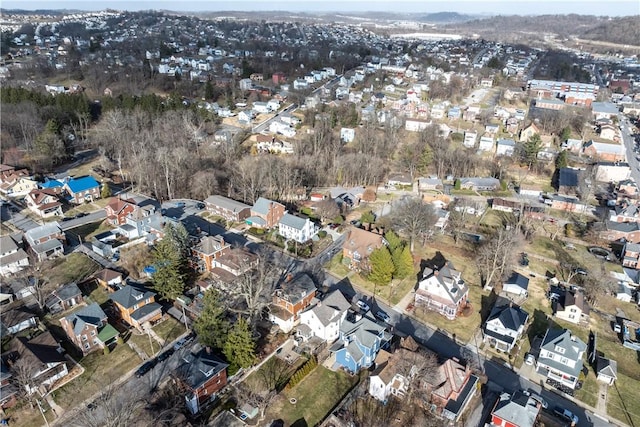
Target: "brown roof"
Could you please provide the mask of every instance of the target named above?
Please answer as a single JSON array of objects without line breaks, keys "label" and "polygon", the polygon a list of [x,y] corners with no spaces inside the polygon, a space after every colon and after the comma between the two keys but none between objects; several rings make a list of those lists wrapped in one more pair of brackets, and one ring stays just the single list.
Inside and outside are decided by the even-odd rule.
[{"label": "brown roof", "polygon": [[117,197],[112,197],[107,205],[110,209],[117,213],[121,212],[126,206],[130,204],[130,203],[121,199]]},{"label": "brown roof", "polygon": [[383,236],[358,228],[351,228],[344,244],[342,248],[353,252],[357,252],[364,257],[368,257],[373,250],[382,246],[383,242]]},{"label": "brown roof", "polygon": [[119,272],[111,269],[105,268],[95,273],[94,276],[96,279],[107,282],[122,276],[122,273]]},{"label": "brown roof", "polygon": [[458,392],[462,390],[467,376],[467,372],[465,367],[451,359],[447,359],[443,364],[439,366],[435,373],[431,377],[425,378],[426,382],[433,387],[432,394],[443,399],[449,399],[452,392]]}]

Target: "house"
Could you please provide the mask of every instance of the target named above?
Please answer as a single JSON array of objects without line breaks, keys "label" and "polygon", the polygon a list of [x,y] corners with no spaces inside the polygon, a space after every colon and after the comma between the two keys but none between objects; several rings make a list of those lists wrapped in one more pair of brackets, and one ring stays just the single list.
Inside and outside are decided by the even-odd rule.
[{"label": "house", "polygon": [[626,179],[617,183],[617,191],[622,195],[630,196],[634,195],[638,193],[638,189],[637,185],[634,180],[630,179]]},{"label": "house", "polygon": [[599,132],[600,138],[605,139],[612,141],[619,141],[620,139],[620,135],[618,129],[614,126],[610,124],[604,124],[599,127]]},{"label": "house", "polygon": [[387,186],[402,186],[409,187],[413,185],[413,180],[410,174],[398,173],[391,173],[387,181]]},{"label": "house", "polygon": [[631,170],[628,163],[618,162],[598,162],[596,165],[595,179],[600,182],[618,182],[628,180],[631,176]]},{"label": "house", "polygon": [[443,183],[441,179],[435,178],[418,178],[418,187],[419,191],[434,191],[443,190]]},{"label": "house", "polygon": [[329,192],[331,198],[341,207],[346,204],[350,208],[358,206],[361,200],[364,200],[365,194],[365,187],[355,187],[348,189],[341,187],[332,187]]},{"label": "house", "polygon": [[278,233],[287,240],[293,240],[299,243],[304,243],[311,239],[317,233],[317,226],[308,218],[303,218],[287,213],[285,213],[280,220],[278,224]]},{"label": "house", "polygon": [[620,223],[625,222],[636,222],[640,221],[640,209],[638,205],[632,203],[628,200],[624,200],[618,204],[616,204],[613,208],[609,210],[609,221],[618,222]]},{"label": "house", "polygon": [[175,370],[172,375],[180,391],[185,394],[185,399],[187,407],[193,415],[198,413],[205,404],[216,399],[217,395],[227,384],[227,369],[229,365],[220,360],[212,354],[210,348],[201,348],[194,350],[182,358],[182,363]]},{"label": "house", "polygon": [[375,368],[371,373],[369,377],[369,394],[385,404],[391,395],[401,398],[407,393],[412,378],[417,372],[415,366],[411,367],[412,371],[405,372],[401,369],[402,361],[410,360],[418,353],[402,348],[401,348],[390,354],[384,350],[380,350],[375,360]]},{"label": "house", "polygon": [[118,331],[112,326],[108,322],[107,316],[97,303],[95,302],[59,320],[61,325],[69,340],[85,355],[109,345],[113,343],[119,335]]},{"label": "house", "polygon": [[566,167],[559,170],[558,187],[558,191],[563,194],[577,194],[580,182],[581,170]]},{"label": "house", "polygon": [[428,400],[428,407],[433,409],[437,414],[450,421],[457,421],[466,409],[470,401],[477,391],[478,387],[479,378],[471,372],[470,368],[462,366],[461,364],[451,359],[447,359],[444,363],[440,364],[434,374],[423,377],[422,386],[425,392],[425,400]]},{"label": "house", "polygon": [[68,199],[71,203],[80,204],[86,202],[91,202],[96,199],[99,199],[101,194],[100,189],[100,184],[91,176],[85,176],[78,178],[71,178],[65,183],[64,188],[68,195]]},{"label": "house", "polygon": [[24,387],[28,395],[37,392],[43,395],[51,391],[55,383],[69,373],[67,366],[67,360],[63,353],[64,351],[48,330],[29,340],[25,337],[16,337],[9,344],[9,351],[7,357],[7,363],[13,372],[21,371],[21,376],[26,376]]},{"label": "house", "polygon": [[67,310],[83,302],[83,295],[76,283],[72,282],[64,285],[55,290],[45,301],[45,305],[50,313],[55,313]]},{"label": "house", "polygon": [[508,279],[503,282],[502,291],[505,293],[522,297],[528,297],[528,290],[529,278],[517,272],[513,272]]},{"label": "house", "polygon": [[512,156],[515,150],[516,144],[514,140],[510,139],[498,139],[496,147],[496,155],[499,156],[503,155],[506,156]]},{"label": "house", "polygon": [[602,161],[615,162],[626,161],[626,151],[624,145],[617,143],[610,143],[596,142],[591,140],[584,144],[583,149],[584,154],[593,158],[596,158]]},{"label": "house", "polygon": [[0,319],[2,334],[4,337],[8,334],[17,334],[17,333],[27,329],[36,327],[38,323],[38,318],[34,310],[24,305],[20,305],[9,309],[3,309],[0,313]]},{"label": "house", "polygon": [[118,271],[107,268],[105,268],[94,273],[93,277],[99,285],[106,289],[107,291],[112,292],[122,287],[124,277],[122,273]]},{"label": "house", "polygon": [[633,290],[627,283],[623,282],[619,282],[618,285],[617,291],[615,293],[616,299],[625,302],[631,302],[633,298]]},{"label": "house", "polygon": [[162,237],[164,233],[165,220],[154,204],[135,204],[133,211],[125,216],[125,223],[117,227],[114,232],[123,236],[129,239],[134,239],[146,236],[149,242]]},{"label": "house", "polygon": [[270,229],[278,225],[286,210],[284,205],[280,203],[266,199],[267,198],[260,197],[254,204],[251,210],[251,216],[246,219],[247,224],[254,227]]},{"label": "house", "polygon": [[432,125],[432,122],[427,120],[421,119],[411,119],[407,118],[405,122],[405,130],[413,132],[420,132],[426,129],[431,125]]},{"label": "house", "polygon": [[341,128],[340,133],[340,140],[346,143],[348,143],[352,142],[355,138],[355,129],[349,128]]},{"label": "house", "polygon": [[460,188],[469,190],[478,191],[497,191],[500,187],[500,181],[495,178],[486,177],[488,178],[460,178]]},{"label": "house", "polygon": [[540,135],[540,131],[537,126],[533,123],[531,123],[521,131],[520,136],[520,141],[522,142],[526,142],[530,140],[534,135]]},{"label": "house", "polygon": [[474,131],[465,131],[464,135],[463,146],[464,146],[468,148],[474,148],[476,144],[478,133]]},{"label": "house", "polygon": [[495,148],[495,143],[494,138],[490,135],[483,135],[480,139],[479,143],[478,148],[481,151],[489,152],[493,152]]},{"label": "house", "polygon": [[358,271],[367,270],[368,266],[368,258],[374,250],[379,248],[386,243],[383,236],[361,229],[352,227],[348,232],[347,236],[343,245],[343,263],[347,265],[350,269]]},{"label": "house", "polygon": [[528,313],[504,298],[499,298],[492,309],[485,323],[483,330],[483,341],[487,343],[493,348],[509,354],[525,331],[525,326],[529,317]]},{"label": "house", "polygon": [[609,241],[614,241],[623,239],[627,242],[636,243],[640,243],[640,223],[636,222],[623,222],[623,223],[611,221],[605,221],[603,230],[599,232],[599,237]]},{"label": "house", "polygon": [[507,393],[502,393],[499,397],[491,413],[491,424],[487,424],[491,427],[535,427],[536,423],[541,407],[540,403],[531,397],[517,390],[512,396]]},{"label": "house", "polygon": [[24,233],[24,239],[28,246],[29,251],[39,262],[55,256],[59,256],[63,254],[64,248],[65,235],[58,222],[53,221],[42,225],[29,230]]},{"label": "house", "polygon": [[583,141],[579,139],[567,139],[566,141],[562,143],[561,148],[575,154],[579,153],[583,146]]},{"label": "house", "polygon": [[0,360],[0,409],[4,410],[15,406],[18,402],[17,397],[20,391],[18,387],[15,383],[15,380],[11,371],[4,360]]},{"label": "house", "polygon": [[347,312],[351,305],[339,290],[335,290],[314,306],[300,313],[300,326],[305,325],[309,328],[309,332],[313,335],[327,342],[331,343],[339,337],[339,327],[346,316]]},{"label": "house", "polygon": [[210,277],[219,283],[229,285],[236,281],[237,278],[255,268],[259,262],[258,256],[252,253],[245,248],[233,248],[227,247],[217,256],[213,259],[212,264],[213,267],[210,272]]},{"label": "house", "polygon": [[614,103],[608,102],[593,102],[591,105],[593,115],[595,120],[604,119],[612,119],[617,116],[620,112],[618,108]]},{"label": "house", "polygon": [[566,290],[553,302],[552,307],[554,311],[554,315],[560,319],[576,324],[577,324],[584,320],[588,320],[590,310],[582,291],[576,290]]},{"label": "house", "polygon": [[29,265],[29,259],[27,253],[22,248],[22,239],[18,236],[7,235],[3,236],[0,236],[0,276],[8,276],[20,271]]},{"label": "house", "polygon": [[58,195],[62,194],[64,186],[64,184],[58,180],[54,179],[46,178],[45,176],[45,181],[37,184],[39,189],[46,190]]},{"label": "house", "polygon": [[23,196],[36,189],[38,185],[37,181],[31,178],[27,170],[23,168],[23,170],[14,171],[10,173],[2,173],[0,176],[0,192],[12,197]]},{"label": "house", "polygon": [[636,269],[640,269],[640,244],[634,243],[626,242],[623,249],[622,258],[622,263],[623,267],[631,268]]},{"label": "house", "polygon": [[339,332],[339,339],[329,350],[335,358],[335,366],[341,367],[350,372],[355,374],[361,369],[365,369],[371,366],[374,362],[379,351],[387,347],[392,337],[386,330],[386,326],[377,322],[369,312],[363,314],[354,312],[349,310],[346,316],[340,325]]},{"label": "house", "polygon": [[537,372],[542,375],[571,389],[576,388],[583,365],[582,359],[587,345],[567,329],[547,329],[540,348],[540,352],[536,364]]},{"label": "house", "polygon": [[143,325],[148,322],[151,323],[158,321],[162,316],[161,306],[155,300],[156,293],[142,286],[141,284],[131,282],[110,295],[110,300],[114,303],[114,307],[119,317],[128,324],[139,330],[143,330]]},{"label": "house", "polygon": [[554,194],[555,195],[545,196],[544,199],[544,203],[548,205],[553,209],[569,212],[585,213],[589,209],[589,205],[580,201],[577,197],[570,196],[566,196]]},{"label": "house", "polygon": [[204,200],[208,211],[213,214],[221,217],[228,221],[239,222],[243,221],[249,217],[251,213],[251,206],[242,203],[223,196],[213,195]]},{"label": "house", "polygon": [[118,197],[111,197],[108,203],[105,207],[106,217],[107,215],[107,221],[112,225],[117,226],[124,225],[128,216],[134,212],[136,205],[128,200],[124,200]]},{"label": "house", "polygon": [[192,254],[196,260],[197,268],[201,271],[211,271],[214,267],[214,260],[223,253],[224,250],[230,248],[229,244],[225,242],[224,237],[220,235],[214,236],[204,236],[196,245],[191,248]]},{"label": "house", "polygon": [[304,273],[292,278],[289,275],[284,282],[279,283],[272,297],[271,309],[269,316],[269,320],[279,326],[282,331],[286,333],[290,332],[299,321],[301,312],[309,307],[316,294],[317,289],[315,284],[309,275]]},{"label": "house", "polygon": [[491,201],[491,209],[511,213],[520,211],[524,207],[524,203],[522,202],[500,198],[493,198]]},{"label": "house", "polygon": [[29,209],[40,217],[45,218],[58,215],[63,215],[62,206],[56,193],[51,190],[45,190],[35,189],[30,191],[25,198],[25,201]]},{"label": "house", "polygon": [[612,386],[617,378],[617,362],[613,360],[599,356],[597,357],[596,366],[597,380],[609,385]]},{"label": "house", "polygon": [[444,265],[427,267],[424,269],[415,294],[415,301],[416,305],[421,304],[425,305],[428,309],[433,310],[445,316],[450,320],[454,320],[458,315],[467,305],[467,300],[469,289],[465,282],[462,280],[460,272],[455,270],[453,266],[450,262],[445,262]]}]

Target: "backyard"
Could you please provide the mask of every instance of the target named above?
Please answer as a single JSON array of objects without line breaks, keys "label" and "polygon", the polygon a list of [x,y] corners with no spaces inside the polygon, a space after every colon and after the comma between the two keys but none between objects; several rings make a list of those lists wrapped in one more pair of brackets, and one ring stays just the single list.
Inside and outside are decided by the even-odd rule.
[{"label": "backyard", "polygon": [[[299,425],[314,426],[321,422],[324,418],[342,399],[351,388],[358,382],[358,378],[339,371],[335,372],[319,365],[313,372],[292,389],[283,391],[273,402],[267,411],[267,418],[275,419],[280,418],[288,425],[293,425],[296,421]],[[291,404],[291,398],[295,399],[295,404]]]},{"label": "backyard", "polygon": [[101,267],[96,263],[85,255],[78,253],[72,253],[63,258],[59,258],[46,262],[41,269],[45,274],[49,282],[53,284],[66,284],[72,282],[79,282],[96,272]]}]

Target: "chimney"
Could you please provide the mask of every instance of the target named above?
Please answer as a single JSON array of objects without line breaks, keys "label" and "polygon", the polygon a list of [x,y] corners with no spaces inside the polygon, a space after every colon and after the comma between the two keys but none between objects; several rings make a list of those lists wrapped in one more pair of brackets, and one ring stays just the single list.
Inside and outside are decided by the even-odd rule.
[{"label": "chimney", "polygon": [[292,278],[292,274],[290,273],[288,274],[287,275],[285,279],[286,282],[290,282]]},{"label": "chimney", "polygon": [[211,349],[208,345],[205,349],[207,354],[211,354]]}]

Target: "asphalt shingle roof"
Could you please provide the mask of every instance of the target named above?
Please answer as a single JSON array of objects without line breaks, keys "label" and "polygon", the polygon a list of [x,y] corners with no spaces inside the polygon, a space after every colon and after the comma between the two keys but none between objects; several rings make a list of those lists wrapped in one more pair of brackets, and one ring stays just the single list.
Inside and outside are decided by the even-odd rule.
[{"label": "asphalt shingle roof", "polygon": [[85,327],[88,324],[96,326],[100,325],[102,321],[107,319],[107,316],[97,303],[95,302],[70,315],[65,317],[68,322],[73,325],[74,333],[75,335],[79,335]]},{"label": "asphalt shingle roof", "polygon": [[143,302],[148,298],[155,297],[156,293],[139,284],[128,284],[119,290],[113,293],[110,298],[115,302],[126,308],[130,308],[142,301]]}]

